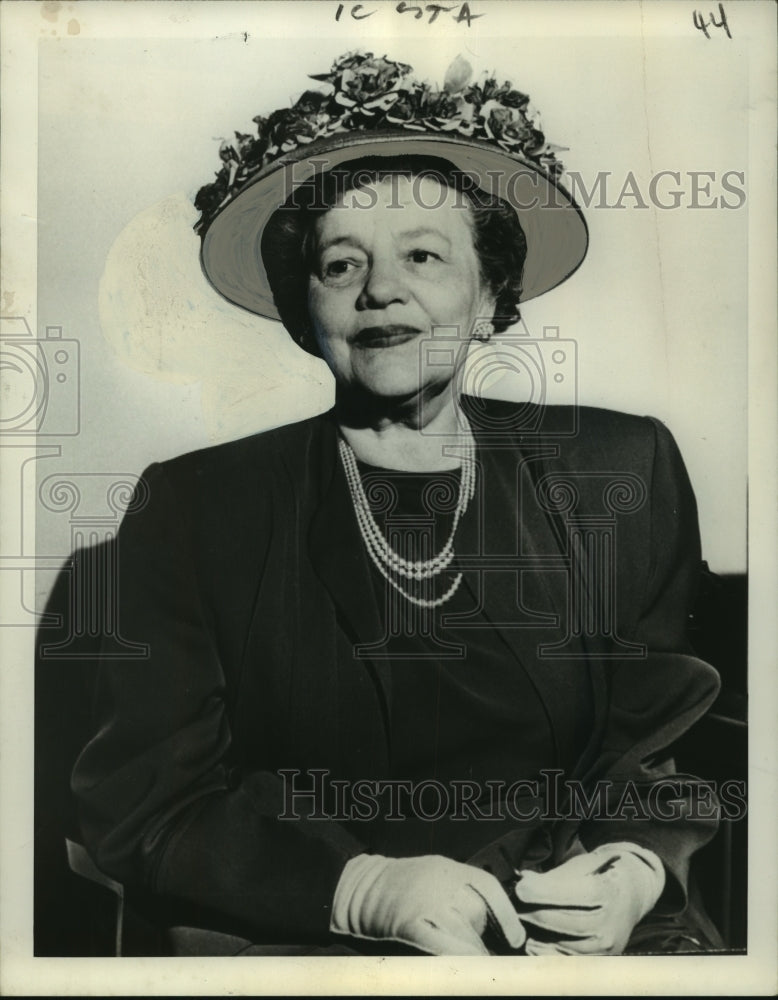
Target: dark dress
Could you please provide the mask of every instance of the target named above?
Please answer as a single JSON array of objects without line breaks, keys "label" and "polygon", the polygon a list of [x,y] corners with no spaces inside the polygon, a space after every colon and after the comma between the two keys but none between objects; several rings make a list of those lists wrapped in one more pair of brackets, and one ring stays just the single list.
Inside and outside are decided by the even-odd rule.
[{"label": "dark dress", "polygon": [[[552,868],[577,851],[624,839],[653,849],[665,863],[668,883],[655,911],[664,922],[686,912],[699,938],[701,930],[686,907],[689,859],[715,833],[716,819],[679,812],[673,821],[655,821],[656,805],[693,798],[696,778],[677,781],[664,749],[704,713],[718,692],[717,672],[691,655],[684,628],[700,564],[694,497],[674,441],[659,421],[597,410],[553,408],[542,411],[463,399],[478,443],[478,490],[455,536],[458,565],[465,578],[450,602],[410,625],[366,554],[339,461],[332,413],[147,469],[141,510],[125,518],[117,540],[120,624],[125,639],[149,643],[147,660],[101,662],[94,735],[72,775],[85,843],[102,869],[142,893],[195,908],[206,925],[254,943],[254,953],[343,949],[328,932],[331,898],[346,860],[364,850],[396,856],[439,853],[485,867],[508,887],[517,867]],[[429,531],[418,480],[389,473],[400,498],[394,514]],[[603,793],[594,812],[581,809],[580,794]],[[441,513],[431,552],[449,533]]]},{"label": "dark dress", "polygon": [[[400,597],[371,560],[370,569],[376,603],[382,620],[393,623],[383,654],[392,677],[392,727],[389,735],[391,779],[397,783],[398,819],[386,819],[386,810],[370,824],[369,846],[372,851],[396,857],[436,852],[463,861],[516,823],[506,807],[505,794],[518,781],[541,784],[543,769],[570,770],[581,752],[592,723],[591,694],[587,674],[581,670],[577,692],[568,702],[569,716],[564,727],[575,735],[560,761],[543,703],[520,659],[479,605],[479,572],[465,565],[461,584],[443,605],[424,609]],[[451,534],[461,471],[427,474],[402,473],[358,463],[365,490],[379,500],[373,512],[379,526],[396,550],[413,560],[441,550]],[[426,588],[406,579],[400,584],[408,591],[435,598],[446,592],[461,571],[457,559]],[[462,555],[477,534],[478,504],[467,509],[454,537]]]}]

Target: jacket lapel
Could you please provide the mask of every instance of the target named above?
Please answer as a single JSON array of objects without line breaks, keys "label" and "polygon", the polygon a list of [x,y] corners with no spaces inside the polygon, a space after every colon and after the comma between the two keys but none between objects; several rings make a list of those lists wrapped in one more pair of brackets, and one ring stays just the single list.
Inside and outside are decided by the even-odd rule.
[{"label": "jacket lapel", "polygon": [[[546,471],[560,466],[560,449],[575,447],[550,434],[525,439],[502,432],[498,439],[482,431],[473,421],[479,464],[478,487],[474,500],[458,531],[456,550],[469,570],[464,577],[477,603],[526,670],[544,706],[558,750],[566,740],[558,712],[583,669],[589,672],[594,713],[591,740],[580,764],[588,758],[604,723],[607,691],[602,663],[591,657],[583,639],[572,639],[563,658],[551,656],[546,649],[563,638],[568,627],[568,598],[571,567],[564,522],[537,502],[537,484]],[[356,658],[364,661],[380,689],[385,725],[390,732],[391,670],[380,652],[387,639],[374,593],[369,563],[338,454],[336,425],[332,412],[321,417],[304,453],[286,460],[294,482],[305,485],[306,523],[310,524],[308,545],[312,566],[336,605],[342,626],[353,642]],[[293,468],[299,460],[305,469]]]},{"label": "jacket lapel", "polygon": [[321,439],[313,444],[308,459],[311,467],[317,468],[315,495],[321,499],[312,512],[308,540],[309,551],[314,571],[327,589],[339,613],[339,620],[353,643],[355,658],[364,662],[380,687],[385,724],[388,725],[391,702],[391,677],[388,662],[370,656],[371,649],[380,647],[384,638],[384,631],[374,593],[367,553],[358,527],[346,478],[338,456],[336,427],[331,413],[324,418]]},{"label": "jacket lapel", "polygon": [[[476,517],[467,520],[466,551],[482,553],[485,567],[498,566],[502,555],[514,564],[510,570],[486,569],[467,578],[486,615],[527,672],[547,713],[558,753],[565,760],[568,734],[560,716],[564,706],[569,709],[571,692],[580,686],[580,671],[588,670],[594,719],[589,744],[583,756],[587,758],[605,721],[606,693],[605,678],[601,663],[592,660],[582,639],[573,637],[565,646],[565,656],[554,656],[552,647],[566,636],[569,626],[569,575],[577,569],[571,564],[566,527],[561,517],[545,509],[538,499],[538,484],[547,471],[559,466],[563,440],[548,433],[524,438],[503,431],[498,435],[483,432],[473,420],[479,459],[479,485]],[[467,413],[467,398],[463,399],[463,408]],[[574,442],[566,442],[566,448],[574,447]]]}]

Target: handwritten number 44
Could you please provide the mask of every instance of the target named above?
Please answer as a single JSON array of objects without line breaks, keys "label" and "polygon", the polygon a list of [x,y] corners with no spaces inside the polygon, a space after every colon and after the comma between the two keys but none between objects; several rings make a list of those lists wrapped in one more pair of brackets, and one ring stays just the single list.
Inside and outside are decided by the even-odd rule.
[{"label": "handwritten number 44", "polygon": [[719,16],[719,20],[717,21],[713,12],[709,14],[710,20],[706,22],[703,15],[699,11],[695,10],[693,14],[693,22],[695,27],[704,33],[706,39],[710,39],[708,27],[723,28],[730,40],[732,37],[722,3],[718,3]]}]

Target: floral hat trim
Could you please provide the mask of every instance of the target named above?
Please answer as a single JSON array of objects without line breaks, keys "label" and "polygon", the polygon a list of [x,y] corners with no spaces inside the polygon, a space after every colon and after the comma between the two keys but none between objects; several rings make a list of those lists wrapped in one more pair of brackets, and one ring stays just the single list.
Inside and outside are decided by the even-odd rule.
[{"label": "floral hat trim", "polygon": [[275,110],[267,117],[255,115],[256,136],[235,131],[235,141],[223,141],[218,152],[223,164],[214,181],[200,188],[193,203],[202,215],[193,228],[202,236],[227,203],[268,164],[303,146],[338,133],[368,132],[403,129],[423,133],[450,133],[489,144],[507,153],[528,160],[555,182],[565,169],[555,154],[565,148],[548,143],[539,126],[539,115],[531,109],[529,96],[513,88],[509,80],[499,84],[495,76],[487,76],[479,83],[471,83],[472,67],[461,54],[448,66],[442,89],[410,77],[413,67],[368,53],[349,53],[337,59],[329,73],[311,75],[311,79],[330,85],[331,91],[305,90],[292,107]]}]

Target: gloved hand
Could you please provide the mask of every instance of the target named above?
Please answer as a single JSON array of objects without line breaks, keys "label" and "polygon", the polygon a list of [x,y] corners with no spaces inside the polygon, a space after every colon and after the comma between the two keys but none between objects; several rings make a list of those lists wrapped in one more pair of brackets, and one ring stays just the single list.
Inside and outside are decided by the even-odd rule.
[{"label": "gloved hand", "polygon": [[[662,863],[655,853],[632,843],[620,842],[600,846],[590,852],[574,857],[546,873],[520,872],[515,890],[522,922],[528,926],[527,954],[614,955],[622,953],[637,922],[653,908],[664,887],[665,875]],[[532,926],[542,929],[541,940],[532,939]]]},{"label": "gloved hand", "polygon": [[436,855],[398,859],[363,854],[351,859],[346,865],[335,891],[330,928],[332,932],[359,938],[403,943],[433,955],[489,955],[481,938],[489,922],[501,932],[511,947],[520,948],[526,935],[512,902],[495,877],[481,869]]}]

